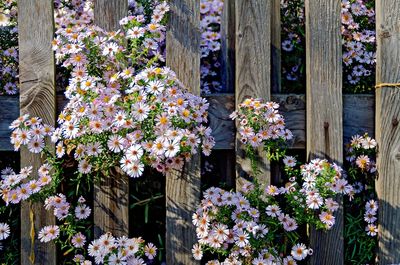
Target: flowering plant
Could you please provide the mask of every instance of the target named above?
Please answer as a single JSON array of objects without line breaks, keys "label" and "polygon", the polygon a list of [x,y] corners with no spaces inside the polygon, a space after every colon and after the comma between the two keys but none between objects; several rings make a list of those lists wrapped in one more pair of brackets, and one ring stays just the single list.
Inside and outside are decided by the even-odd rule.
[{"label": "flowering plant", "polygon": [[354,189],[354,201],[345,200],[345,208],[346,212],[345,219],[345,231],[344,235],[345,239],[348,244],[345,255],[346,260],[362,264],[374,262],[375,256],[374,250],[377,248],[377,236],[378,232],[377,223],[377,218],[378,204],[376,200],[375,186],[376,174],[375,156],[377,142],[366,134],[362,136],[358,135],[353,136],[351,141],[346,148],[346,169],[348,173],[348,178]]},{"label": "flowering plant", "polygon": [[201,22],[200,20],[201,38],[201,92],[207,94],[218,92],[222,89],[220,77],[221,77],[220,69],[221,63],[220,64],[221,41],[221,17],[224,1],[222,0],[201,0],[200,4]]},{"label": "flowering plant", "polygon": [[86,174],[95,171],[105,171],[111,166],[120,166],[130,177],[138,177],[142,174],[145,165],[151,166],[164,173],[171,169],[181,169],[185,161],[197,152],[197,147],[201,146],[204,154],[208,155],[214,144],[210,129],[201,124],[207,121],[207,113],[208,103],[203,99],[187,92],[179,82],[172,71],[166,67],[160,68],[156,67],[158,46],[157,41],[164,40],[164,27],[160,23],[168,9],[167,4],[163,3],[155,8],[151,23],[145,25],[143,16],[132,16],[120,20],[124,30],[117,33],[105,31],[93,25],[84,25],[91,21],[90,16],[78,19],[82,23],[70,25],[59,29],[53,45],[57,58],[71,73],[72,77],[65,93],[69,101],[59,117],[59,127],[55,130],[39,123],[32,124],[27,115],[21,117],[12,124],[13,132],[12,141],[17,151],[21,145],[27,144],[31,151],[38,153],[44,150],[44,138],[49,135],[52,141],[57,143],[56,154],[60,159],[65,153],[74,152],[74,156],[79,162],[79,173]]},{"label": "flowering plant", "polygon": [[[38,171],[39,179],[31,177],[32,167],[23,168],[20,174],[9,174],[1,180],[1,193],[5,202],[15,204],[25,200],[42,200],[46,198],[45,205],[59,219],[59,224],[44,227],[39,234],[39,238],[42,242],[55,241],[60,244],[65,253],[77,253],[76,260],[81,260],[87,235],[78,229],[91,212],[81,197],[74,208],[67,200],[69,196],[61,194],[54,195],[65,177],[63,169],[66,158],[72,158],[78,163],[78,186],[84,177],[89,182],[102,174],[107,174],[111,167],[119,167],[131,177],[138,177],[142,175],[145,166],[150,166],[164,174],[173,169],[180,170],[189,159],[201,149],[205,156],[209,154],[214,144],[210,129],[203,125],[207,120],[208,103],[203,99],[188,92],[169,68],[163,66],[163,44],[165,40],[165,15],[170,8],[165,2],[155,5],[149,18],[141,14],[130,15],[120,21],[121,29],[115,32],[108,32],[94,25],[91,1],[74,1],[72,2],[57,2],[56,20],[57,30],[53,45],[57,61],[70,76],[65,94],[68,102],[59,116],[57,128],[44,124],[40,117],[33,117],[27,114],[20,117],[11,124],[12,133],[11,141],[16,151],[25,145],[30,152],[42,155],[46,161]],[[143,264],[142,254],[153,260],[157,250],[151,243],[144,247],[142,239],[135,239],[134,251],[126,256],[126,241],[132,242],[124,237],[98,250],[89,249],[89,255],[95,258],[96,262],[113,264],[124,254],[124,262],[129,260],[136,264]],[[111,235],[107,234],[91,244],[103,243],[105,238],[112,240]],[[56,144],[54,155],[48,145],[49,141]]]},{"label": "flowering plant", "polygon": [[0,73],[1,77],[0,82],[0,95],[8,94],[9,95],[16,94],[18,90],[18,39],[17,35],[18,31],[17,24],[17,17],[16,19],[17,10],[16,1],[12,0],[6,0],[0,2]]},{"label": "flowering plant", "polygon": [[[334,198],[339,194],[354,195],[353,187],[348,183],[342,170],[337,164],[320,159],[315,159],[304,165],[299,166],[295,158],[291,156],[285,156],[283,160],[288,181],[284,187],[278,187],[274,185],[264,186],[255,179],[253,183],[246,181],[239,192],[230,192],[219,188],[211,187],[204,192],[204,197],[193,216],[193,223],[196,227],[198,242],[194,246],[192,251],[195,259],[201,260],[204,252],[210,252],[218,255],[219,259],[211,260],[206,264],[219,264],[219,260],[223,261],[221,264],[295,264],[313,253],[301,240],[301,235],[296,231],[303,225],[312,225],[319,229],[327,230],[332,228],[335,223],[334,212],[340,207]],[[284,119],[278,112],[279,105],[273,102],[264,103],[260,100],[250,98],[241,103],[231,117],[239,120],[238,132],[250,158],[255,161],[254,154],[255,148],[260,146],[269,153],[269,157],[278,160],[283,157],[284,143],[293,136],[285,127]],[[253,173],[257,175],[257,164],[253,161]]]},{"label": "flowering plant", "polygon": [[[204,251],[218,254],[225,264],[294,264],[312,254],[312,250],[300,241],[301,237],[296,230],[302,225],[308,224],[313,225],[317,228],[326,230],[332,228],[335,222],[334,212],[338,209],[339,205],[334,199],[336,194],[351,194],[352,186],[347,183],[340,167],[325,160],[316,159],[299,168],[295,167],[296,163],[293,157],[286,157],[286,171],[290,181],[283,187],[279,188],[273,185],[269,185],[264,188],[256,182],[254,184],[249,182],[245,183],[240,192],[232,192],[212,187],[204,192],[204,197],[193,218],[193,223],[196,227],[198,242],[194,246],[192,251],[195,259],[201,259]],[[219,260],[212,260],[206,264],[219,264]]]},{"label": "flowering plant", "polygon": [[291,131],[285,128],[285,124],[283,116],[278,112],[279,104],[272,102],[263,103],[262,100],[258,99],[248,98],[238,105],[238,109],[230,115],[231,118],[238,121],[238,132],[240,136],[240,140],[245,147],[246,153],[252,161],[252,167],[254,172],[256,171],[255,156],[257,147],[262,147],[267,153],[268,158],[277,160],[284,155],[285,142],[293,137]]},{"label": "flowering plant", "polygon": [[[88,248],[89,255],[95,258],[95,262],[98,264],[103,262],[107,264],[123,264],[142,265],[147,264],[144,259],[153,260],[157,253],[157,249],[151,242],[145,245],[145,241],[141,238],[128,238],[124,236],[117,238],[108,233],[101,236],[99,239],[92,241]],[[84,257],[80,255],[76,255],[74,259],[75,262],[81,262],[81,264],[86,265],[92,264],[88,260],[84,260]]]},{"label": "flowering plant", "polygon": [[342,24],[343,53],[344,75],[345,76],[344,83],[345,87],[355,87],[357,93],[367,91],[371,88],[371,84],[375,84],[374,74],[376,58],[375,49],[376,51],[375,42],[375,20],[374,1],[368,0],[342,0],[342,12],[341,16]]}]

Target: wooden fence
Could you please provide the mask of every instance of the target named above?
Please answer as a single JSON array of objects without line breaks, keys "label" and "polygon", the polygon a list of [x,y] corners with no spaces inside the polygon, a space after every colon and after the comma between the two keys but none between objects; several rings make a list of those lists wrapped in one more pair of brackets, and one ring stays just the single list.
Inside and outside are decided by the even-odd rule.
[{"label": "wooden fence", "polygon": [[[282,94],[280,84],[280,29],[279,0],[225,0],[222,24],[223,83],[230,94],[222,94],[207,96],[210,103],[210,124],[217,142],[216,149],[225,150],[235,150],[237,156],[225,157],[233,167],[236,163],[236,178],[237,182],[249,169],[249,161],[243,155],[235,135],[235,124],[227,117],[235,108],[236,103],[247,97],[259,97],[278,102],[287,122],[287,126],[295,135],[291,148],[306,150],[307,158],[324,157],[341,164],[343,159],[343,145],[353,134],[367,132],[377,138],[379,145],[377,164],[379,175],[377,182],[377,190],[380,201],[379,230],[379,264],[400,263],[400,163],[400,89],[396,87],[383,87],[376,90],[376,95],[342,95],[342,52],[340,29],[340,0],[305,0],[306,12],[306,57],[307,83],[305,95]],[[54,29],[52,0],[19,0],[20,97],[0,96],[0,150],[10,150],[8,124],[21,113],[29,113],[43,117],[46,123],[54,124],[56,115],[65,103],[63,95],[56,93],[54,57],[51,47]],[[168,265],[200,264],[191,258],[191,248],[195,240],[194,228],[191,224],[191,215],[200,199],[200,157],[195,157],[182,173],[168,175],[166,181],[166,252]],[[171,0],[171,11],[167,41],[167,63],[193,93],[200,94],[200,15],[199,0]],[[396,0],[376,0],[377,40],[377,70],[376,79],[378,83],[395,83],[400,81],[400,1]],[[99,233],[110,230],[118,235],[128,234],[128,185],[124,185],[126,177],[120,176],[118,181],[106,181],[95,188],[95,198],[94,221]],[[44,245],[36,241],[38,228],[56,221],[38,205],[24,203],[21,212],[21,242],[22,264],[56,264],[56,250],[52,244]],[[343,215],[342,209],[336,217],[337,223],[333,231],[326,233],[310,231],[311,246],[314,250],[311,264],[344,264]],[[95,22],[108,29],[116,29],[118,19],[127,14],[127,0],[95,0]],[[260,158],[259,164],[262,169],[261,181],[268,184],[271,180],[271,166],[266,159]],[[41,161],[22,149],[21,154],[21,166],[28,164],[38,167]],[[114,192],[104,192],[105,187]]]}]

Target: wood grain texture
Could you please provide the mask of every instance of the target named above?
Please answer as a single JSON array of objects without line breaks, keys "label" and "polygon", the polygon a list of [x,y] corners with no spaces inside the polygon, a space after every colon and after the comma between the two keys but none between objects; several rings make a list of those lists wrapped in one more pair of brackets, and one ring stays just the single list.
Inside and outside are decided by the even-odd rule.
[{"label": "wood grain texture", "polygon": [[[20,108],[21,115],[29,113],[32,116],[37,116],[42,118],[44,123],[54,126],[56,118],[55,113],[55,67],[54,54],[51,47],[54,32],[53,11],[53,1],[19,0],[18,5],[19,48]],[[56,264],[56,249],[54,243],[41,243],[37,238],[39,230],[44,226],[55,224],[55,219],[52,212],[44,210],[42,203],[25,203],[21,204],[21,264]],[[33,174],[37,174],[37,170],[43,162],[39,155],[32,154],[25,148],[21,148],[21,167],[33,165]],[[47,143],[51,146],[51,142]]]},{"label": "wood grain texture", "polygon": [[223,86],[222,92],[227,93],[233,93],[235,90],[235,0],[225,0],[223,9],[221,27],[221,72],[222,88]]},{"label": "wood grain texture", "polygon": [[[235,87],[236,103],[239,104],[246,98],[250,97],[261,98],[268,101],[271,95],[271,86],[270,82],[271,70],[271,1],[257,0],[252,1],[244,0],[237,0],[235,3],[236,25],[236,42],[235,46],[236,50],[235,56],[236,60],[235,68]],[[237,188],[240,188],[242,178],[247,178],[252,175],[250,159],[245,157],[245,152],[242,148],[242,146],[238,136],[236,142],[236,154],[237,166],[236,170]],[[270,165],[264,153],[260,150],[258,157],[258,167],[261,171],[257,176],[260,182],[267,185],[270,181]]]},{"label": "wood grain texture", "polygon": [[[323,1],[305,0],[306,29],[306,71],[307,75],[306,106],[306,142],[308,159],[319,158],[326,158],[341,165],[343,158],[342,85],[342,53],[340,24],[340,0],[327,0]],[[342,204],[336,215],[336,223],[333,229],[328,232],[322,232],[311,229],[310,234],[310,246],[314,249],[314,253],[310,260],[310,264],[322,264],[327,265],[344,263],[343,221],[343,209]]]},{"label": "wood grain texture", "polygon": [[271,0],[271,45],[271,50],[272,68],[271,85],[272,93],[281,93],[281,11],[281,0]]},{"label": "wood grain texture", "polygon": [[[129,179],[127,175],[122,173],[118,168],[116,168],[104,173],[99,183],[96,183],[94,187],[94,209],[93,213],[94,219],[94,233],[95,237],[99,237],[102,233],[111,232],[116,236],[129,235]],[[127,15],[128,11],[128,2],[125,0],[115,0],[111,1],[107,0],[94,0],[94,15],[95,23],[101,27],[110,31],[119,29],[119,20]]]},{"label": "wood grain texture", "polygon": [[208,110],[209,114],[209,125],[212,130],[212,134],[216,142],[214,149],[234,149],[235,129],[235,125],[233,120],[229,116],[235,109],[235,96],[232,94],[217,94],[206,97],[210,105]]},{"label": "wood grain texture", "polygon": [[375,99],[374,95],[343,95],[343,138],[344,144],[351,142],[351,137],[357,134],[362,135],[367,132],[371,137],[375,137]]},{"label": "wood grain texture", "polygon": [[[400,87],[383,87],[376,90],[376,138],[378,142],[377,169],[379,174],[376,187],[379,200],[379,250],[378,254],[379,264],[400,264],[400,197],[399,193],[400,179]],[[400,40],[400,1],[393,0],[376,1],[377,60],[376,71],[376,80],[377,84],[384,83],[398,83],[400,80],[400,48],[399,44]]]},{"label": "wood grain texture", "polygon": [[[192,256],[191,249],[196,240],[195,228],[191,222],[192,215],[199,203],[200,197],[200,184],[201,180],[200,167],[200,155],[195,155],[190,162],[185,165],[183,172],[171,172],[166,177],[166,263],[171,264],[182,265],[199,264],[199,262],[194,260]],[[167,32],[166,62],[169,67],[176,72],[177,76],[188,89],[196,95],[200,95],[200,37],[201,35],[199,27],[200,23],[200,0],[172,0],[170,3],[171,7],[169,23],[169,29]]]},{"label": "wood grain texture", "polygon": [[128,0],[94,0],[94,16],[95,24],[109,31],[117,30],[120,26],[119,25],[119,20],[124,17],[128,15]]}]

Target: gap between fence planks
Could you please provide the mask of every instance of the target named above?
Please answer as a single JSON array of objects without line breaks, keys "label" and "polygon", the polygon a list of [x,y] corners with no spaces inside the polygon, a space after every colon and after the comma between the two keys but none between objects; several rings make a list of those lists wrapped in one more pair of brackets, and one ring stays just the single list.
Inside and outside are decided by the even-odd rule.
[{"label": "gap between fence planks", "polygon": [[[19,47],[20,105],[20,115],[29,113],[32,116],[37,116],[42,118],[44,123],[54,126],[56,118],[55,115],[56,110],[55,89],[55,75],[54,54],[52,50],[51,43],[54,33],[53,10],[53,1],[18,0],[18,9]],[[56,249],[54,243],[41,243],[38,239],[38,232],[43,226],[55,224],[55,218],[51,212],[44,209],[41,203],[22,202],[21,205],[21,264],[47,264],[51,265],[56,264]],[[41,166],[43,161],[38,154],[33,154],[28,151],[26,147],[22,147],[20,152],[21,162],[21,167],[33,165],[33,176],[37,175],[37,170]],[[51,141],[47,141],[48,146],[52,146]]]},{"label": "gap between fence planks", "polygon": [[[129,177],[118,169],[120,168],[115,168],[104,174],[100,177],[100,183],[94,184],[94,209],[93,213],[94,221],[94,234],[96,238],[105,232],[110,232],[117,236],[129,235]],[[119,20],[128,15],[128,1],[124,0],[94,0],[94,16],[95,24],[110,31],[119,29]]]},{"label": "gap between fence planks", "polygon": [[[250,97],[261,98],[265,100],[270,100],[271,94],[271,86],[270,82],[271,70],[271,1],[257,0],[252,1],[244,0],[236,0],[235,5],[236,41],[235,45],[236,51],[235,56],[236,60],[235,69],[235,86],[236,104],[240,103],[246,98]],[[247,178],[251,173],[251,164],[250,159],[245,157],[245,153],[237,133],[236,140],[236,188],[240,189],[243,178]],[[258,160],[258,166],[260,173],[256,176],[260,183],[267,185],[270,181],[270,164],[265,155],[260,150]]]},{"label": "gap between fence planks", "polygon": [[[341,24],[340,20],[341,8],[339,0],[327,0],[321,1],[305,0],[306,34],[306,111],[306,147],[308,160],[316,158],[326,158],[341,165],[343,160],[342,81],[342,55],[341,34],[340,30]],[[335,225],[329,232],[322,232],[310,228],[310,246],[314,251],[309,263],[329,265],[338,264],[344,264],[343,219],[343,206],[341,202],[340,208],[335,215],[336,219]]]},{"label": "gap between fence planks", "polygon": [[[192,224],[192,215],[200,201],[200,186],[201,182],[200,159],[200,155],[196,154],[185,166],[183,172],[171,172],[166,175],[166,264],[182,265],[201,264],[193,259],[191,251],[193,245],[196,241],[196,234],[194,226]],[[200,39],[201,35],[200,30],[200,1],[186,0],[172,0],[170,3],[171,9],[169,19],[169,30],[167,31],[166,64],[175,72],[180,80],[193,94],[200,95]]]},{"label": "gap between fence planks", "polygon": [[235,89],[235,0],[224,0],[224,2],[221,20],[221,77],[222,91],[225,93],[234,93]]},{"label": "gap between fence planks", "polygon": [[[400,184],[400,127],[399,123],[400,119],[400,88],[396,87],[383,87],[376,90],[376,139],[378,143],[377,164],[378,178],[376,184],[376,188],[379,201],[379,215],[378,219],[379,227],[379,245],[378,258],[379,264],[400,264],[400,198],[399,194]],[[377,49],[376,80],[377,84],[384,83],[398,83],[400,79],[399,63],[400,59],[400,48],[399,44],[400,40],[400,1],[396,0],[384,0],[380,1],[376,1],[376,25]]]}]

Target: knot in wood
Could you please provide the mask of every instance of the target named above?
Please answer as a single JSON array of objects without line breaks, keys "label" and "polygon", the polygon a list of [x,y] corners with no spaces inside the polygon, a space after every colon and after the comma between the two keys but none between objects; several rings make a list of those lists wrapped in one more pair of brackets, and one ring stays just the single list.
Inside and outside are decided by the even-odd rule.
[{"label": "knot in wood", "polygon": [[398,126],[399,122],[397,118],[393,118],[392,123],[393,127],[394,127]]},{"label": "knot in wood", "polygon": [[329,123],[328,122],[324,122],[324,129],[330,128],[329,127]]},{"label": "knot in wood", "polygon": [[379,37],[382,38],[382,39],[391,37],[391,35],[389,31],[385,30],[384,30],[380,32]]}]

